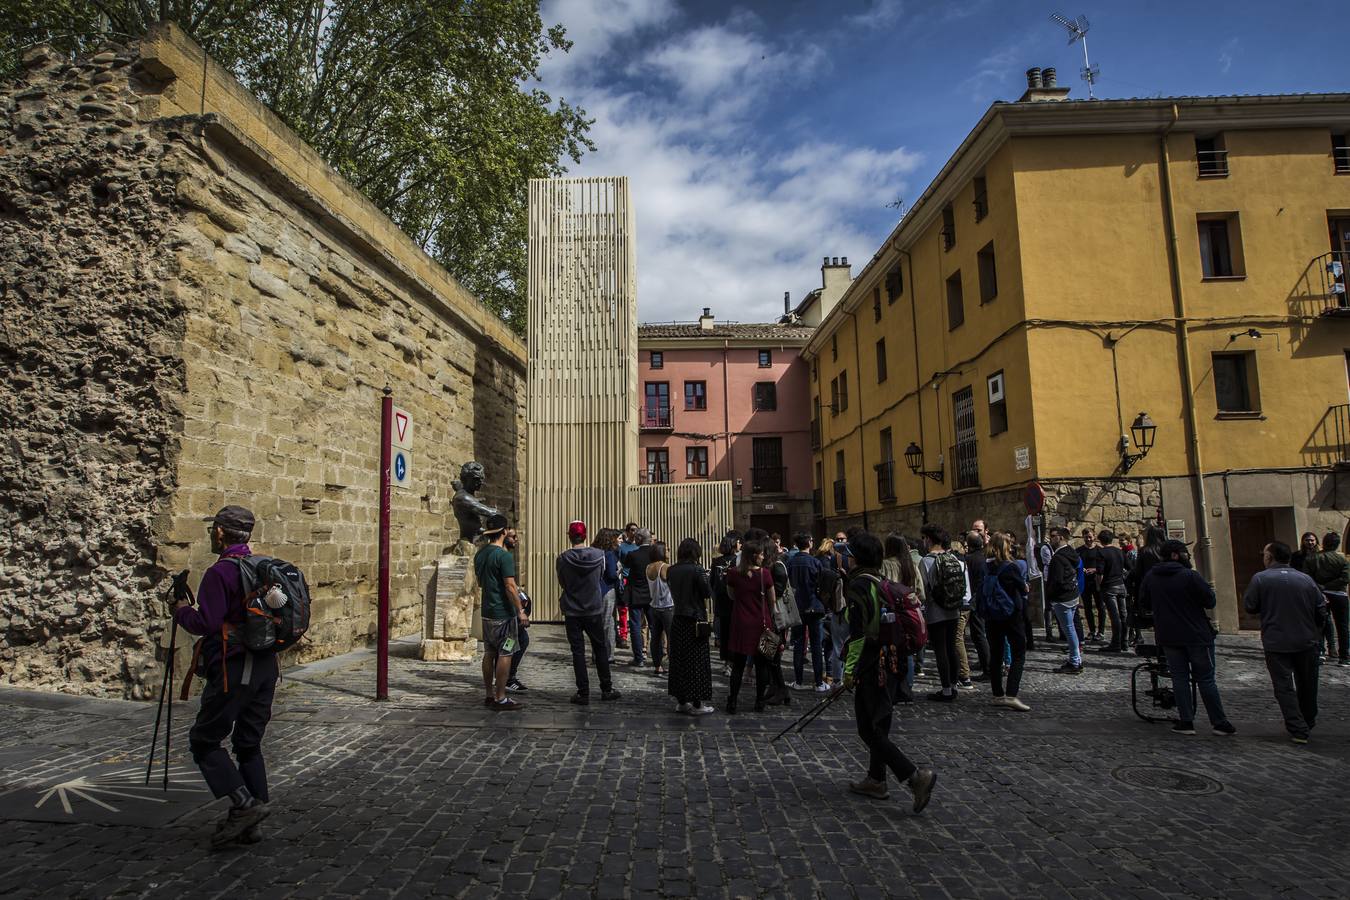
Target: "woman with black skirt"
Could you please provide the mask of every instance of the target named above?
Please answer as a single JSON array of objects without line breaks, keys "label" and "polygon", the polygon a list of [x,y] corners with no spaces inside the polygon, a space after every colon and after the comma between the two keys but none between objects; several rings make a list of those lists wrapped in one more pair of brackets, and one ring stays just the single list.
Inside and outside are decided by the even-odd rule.
[{"label": "woman with black skirt", "polygon": [[708,612],[708,601],[712,595],[708,575],[699,563],[702,551],[700,544],[692,538],[685,538],[678,547],[676,564],[668,569],[666,579],[674,601],[674,614],[670,633],[669,692],[678,702],[677,712],[691,715],[705,715],[715,711],[710,703],[712,692],[710,647],[711,627]]}]

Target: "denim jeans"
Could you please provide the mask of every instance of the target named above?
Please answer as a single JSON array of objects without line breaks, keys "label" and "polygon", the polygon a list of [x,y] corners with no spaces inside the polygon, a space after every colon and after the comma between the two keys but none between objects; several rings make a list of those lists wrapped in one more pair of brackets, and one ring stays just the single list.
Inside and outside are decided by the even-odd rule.
[{"label": "denim jeans", "polygon": [[1103,587],[1099,595],[1099,600],[1104,607],[1110,622],[1111,633],[1110,648],[1123,651],[1126,646],[1126,637],[1123,627],[1123,612],[1125,608],[1126,594],[1124,585],[1116,587]]},{"label": "denim jeans", "polygon": [[795,683],[801,684],[804,675],[805,653],[804,645],[809,636],[810,648],[814,679],[814,684],[821,684],[823,680],[823,619],[815,618],[806,622],[804,616],[804,624],[792,629],[793,666]]},{"label": "denim jeans", "polygon": [[1076,667],[1082,665],[1079,637],[1074,626],[1074,618],[1079,602],[1075,600],[1067,603],[1055,602],[1052,606],[1056,619],[1068,642],[1069,662]]},{"label": "denim jeans", "polygon": [[647,607],[629,607],[629,631],[634,661],[640,665],[644,660],[644,642],[642,626]]},{"label": "denim jeans", "polygon": [[1193,678],[1212,725],[1222,724],[1226,720],[1215,678],[1214,644],[1206,646],[1162,646],[1172,680],[1178,715],[1182,722],[1192,723],[1195,716],[1191,688]]},{"label": "denim jeans", "polygon": [[614,661],[617,635],[616,608],[616,596],[615,591],[611,589],[606,592],[603,599],[604,613],[604,623],[609,662]]}]

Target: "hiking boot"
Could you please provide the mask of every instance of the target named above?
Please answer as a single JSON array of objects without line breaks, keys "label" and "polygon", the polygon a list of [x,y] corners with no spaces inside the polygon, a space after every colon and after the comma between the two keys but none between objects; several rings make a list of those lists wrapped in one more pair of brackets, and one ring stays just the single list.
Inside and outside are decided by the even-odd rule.
[{"label": "hiking boot", "polygon": [[913,808],[914,813],[920,813],[927,806],[936,782],[936,773],[929,769],[918,769],[910,778],[908,783],[914,797]]},{"label": "hiking boot", "polygon": [[1170,732],[1181,735],[1196,735],[1193,722],[1178,722],[1173,724]]},{"label": "hiking boot", "polygon": [[608,691],[603,691],[601,697],[601,701],[614,701],[620,699],[622,695],[618,690],[610,690]]},{"label": "hiking boot", "polygon": [[1215,735],[1226,736],[1230,736],[1236,734],[1236,728],[1229,721],[1225,721],[1213,726],[1212,730]]},{"label": "hiking boot", "polygon": [[888,799],[888,792],[884,782],[874,781],[869,777],[865,777],[861,781],[849,784],[849,791],[872,799],[883,800]]},{"label": "hiking boot", "polygon": [[245,804],[231,808],[226,814],[225,818],[220,822],[211,838],[211,848],[218,849],[236,841],[247,831],[262,822],[268,815],[270,810],[266,804],[256,798],[252,798]]},{"label": "hiking boot", "polygon": [[589,695],[578,692],[571,697],[569,702],[576,705],[589,705]]}]

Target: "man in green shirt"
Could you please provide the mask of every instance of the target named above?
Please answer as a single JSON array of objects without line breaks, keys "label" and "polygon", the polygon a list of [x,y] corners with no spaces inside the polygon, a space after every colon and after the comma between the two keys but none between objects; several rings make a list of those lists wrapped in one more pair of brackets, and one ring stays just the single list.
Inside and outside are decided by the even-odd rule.
[{"label": "man in green shirt", "polygon": [[498,711],[517,711],[525,704],[506,696],[506,686],[509,679],[511,659],[519,643],[519,628],[530,623],[521,606],[516,579],[515,561],[511,551],[515,545],[516,533],[504,515],[498,513],[488,517],[482,536],[489,540],[475,555],[473,563],[481,593],[481,613],[485,651],[483,662],[483,677],[486,693],[485,706]]}]

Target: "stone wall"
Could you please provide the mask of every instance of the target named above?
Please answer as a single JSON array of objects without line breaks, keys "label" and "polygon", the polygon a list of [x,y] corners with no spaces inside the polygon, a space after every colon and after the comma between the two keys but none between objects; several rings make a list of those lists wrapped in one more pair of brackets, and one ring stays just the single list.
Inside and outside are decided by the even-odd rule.
[{"label": "stone wall", "polygon": [[[211,560],[203,520],[224,503],[246,504],[258,515],[254,548],[292,560],[306,572],[316,601],[310,658],[361,646],[374,634],[380,398],[386,384],[415,420],[412,491],[393,491],[392,590],[395,635],[420,629],[419,567],[432,563],[456,538],[449,502],[459,463],[478,457],[489,467],[488,500],[514,513],[521,462],[524,349],[515,337],[172,26],[160,26],[137,45],[74,64],[37,50],[17,83],[4,90],[0,164],[0,352],[12,377],[0,386],[4,455],[0,459],[0,679],[76,691],[148,696],[159,677],[154,648],[167,642],[162,596],[167,573],[190,566],[196,579]],[[196,111],[175,102],[178,94],[200,98]]]}]

